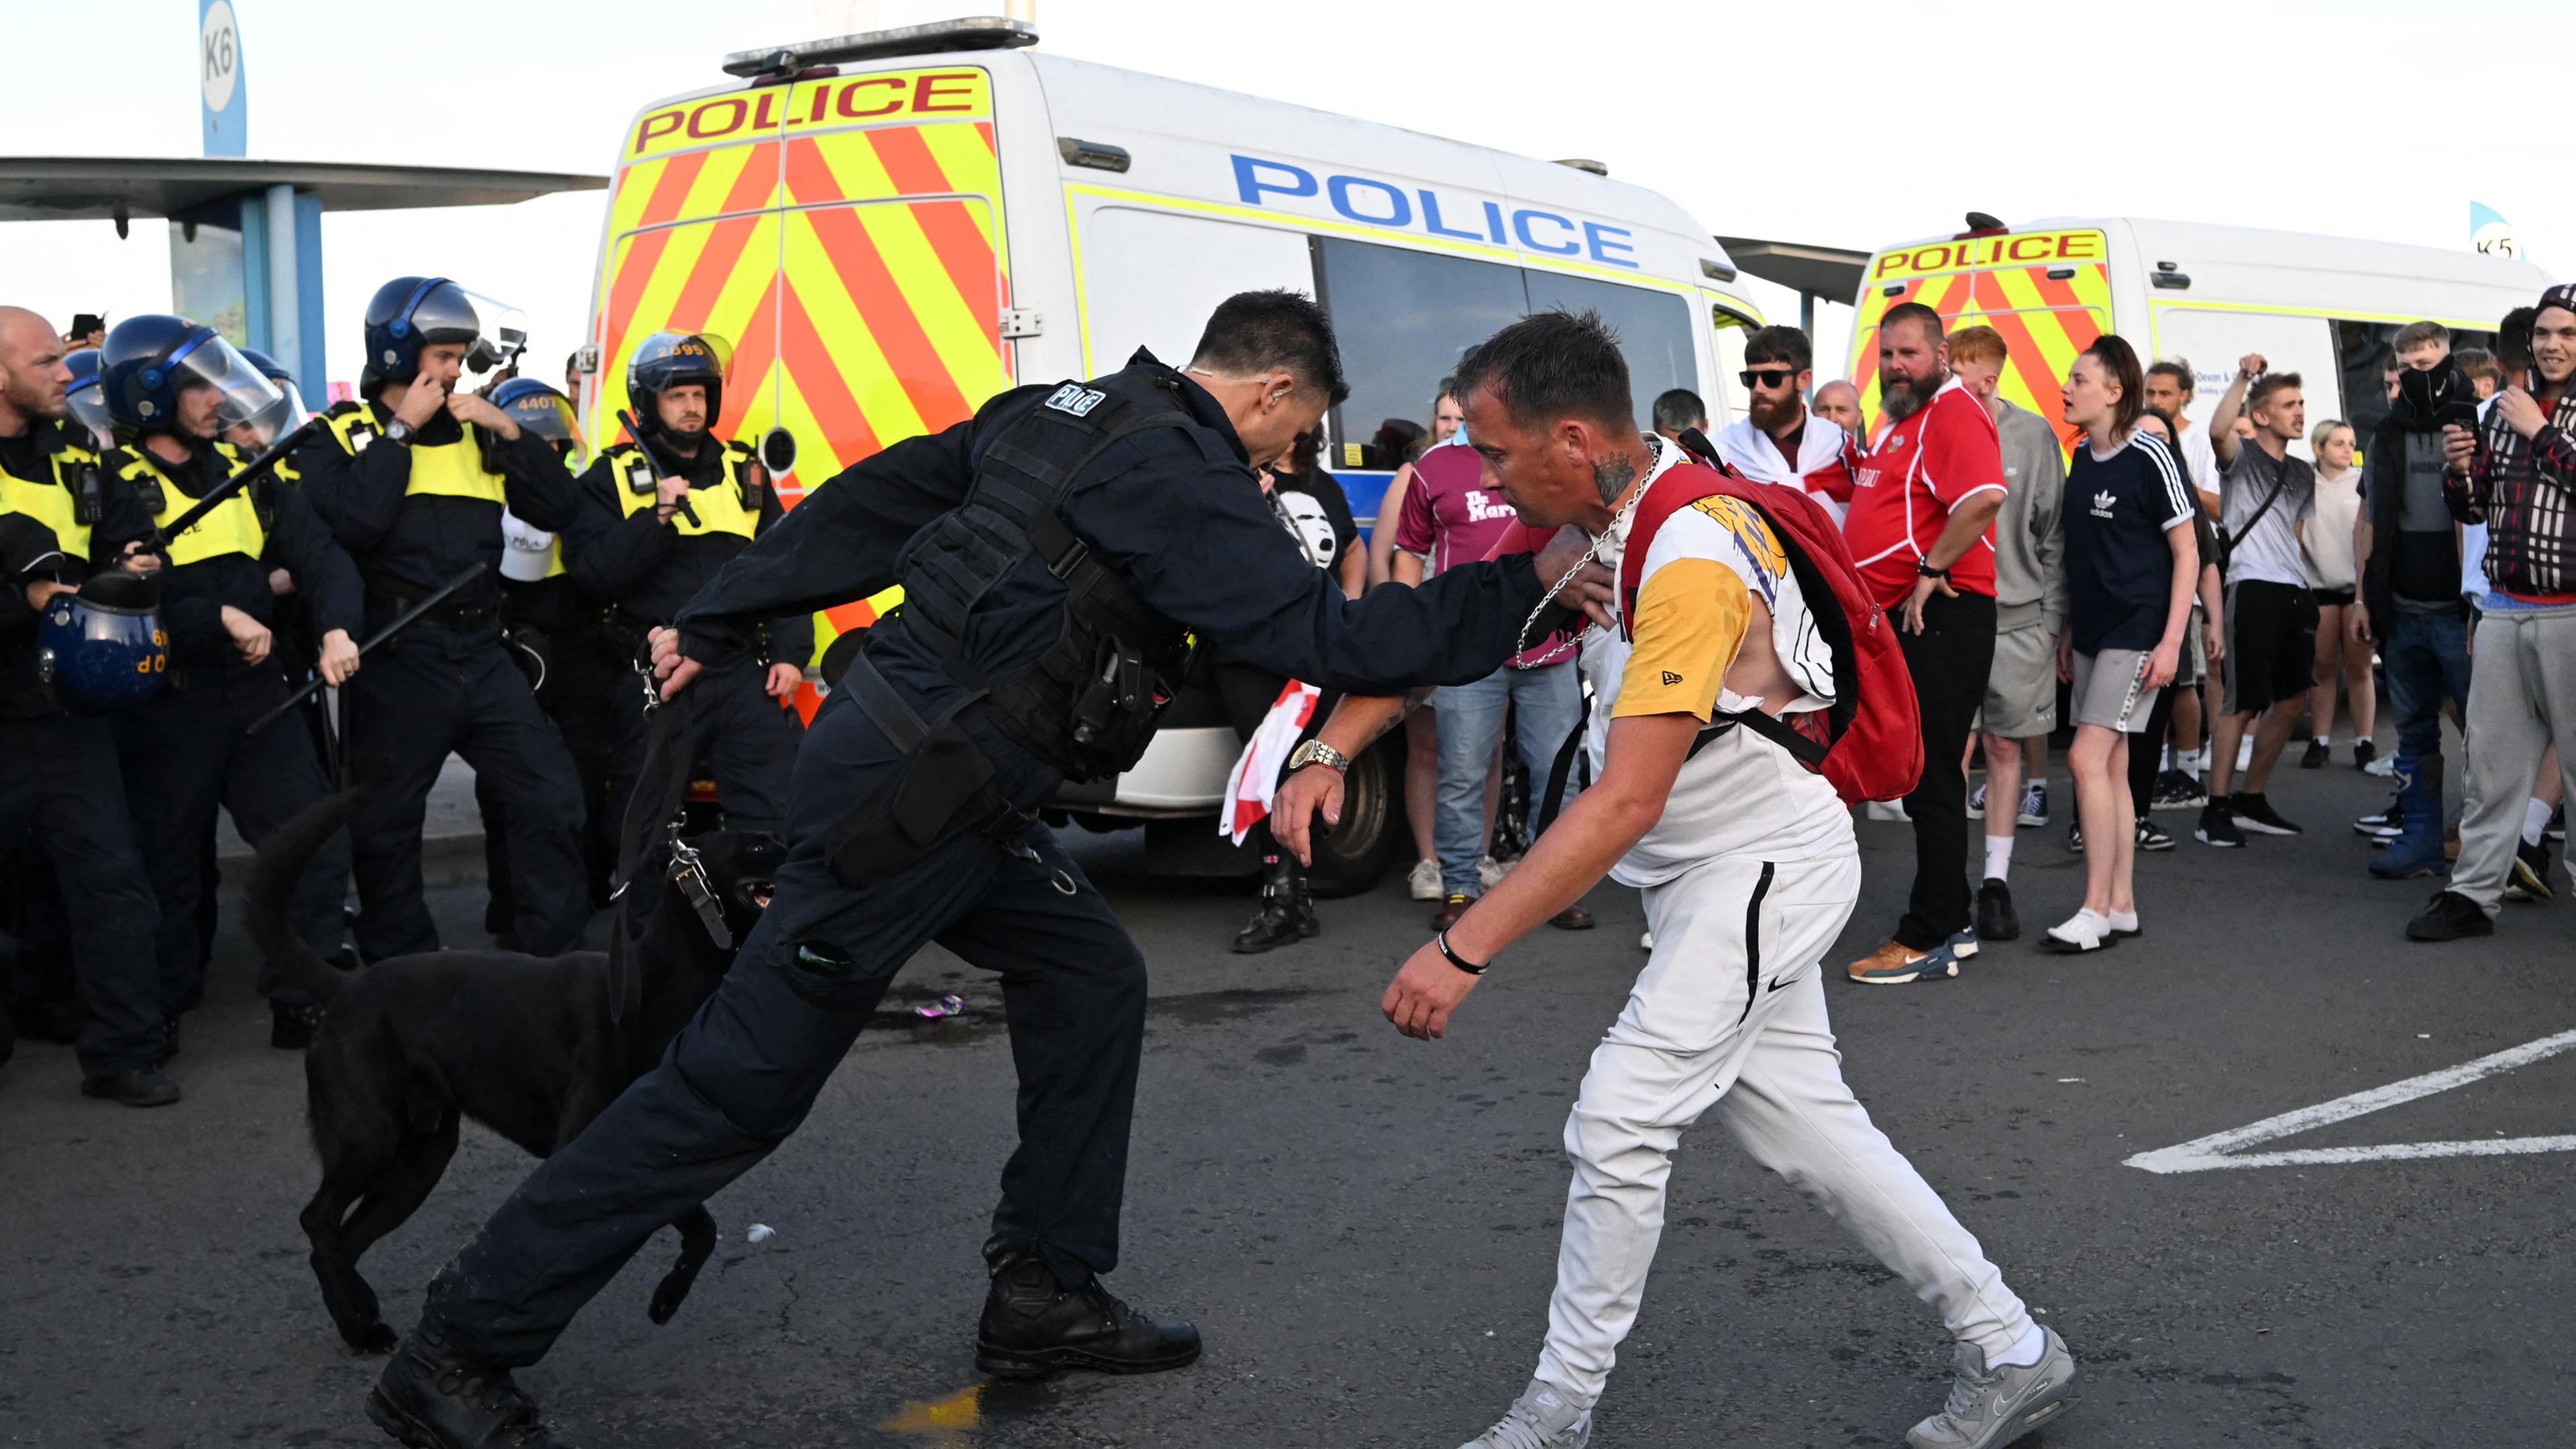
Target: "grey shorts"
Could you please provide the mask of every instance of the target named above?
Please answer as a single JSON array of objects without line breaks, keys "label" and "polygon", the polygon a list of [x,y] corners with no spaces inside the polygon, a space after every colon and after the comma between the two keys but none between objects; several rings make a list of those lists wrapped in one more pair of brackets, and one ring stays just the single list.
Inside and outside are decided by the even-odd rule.
[{"label": "grey shorts", "polygon": [[2075,722],[2133,734],[2144,730],[2160,690],[2143,685],[2150,655],[2146,650],[2106,649],[2094,654],[2076,652],[2073,656],[2072,709]]},{"label": "grey shorts", "polygon": [[1982,712],[1982,730],[2004,738],[2025,739],[2052,733],[2056,722],[2056,635],[2040,622],[1997,633]]}]

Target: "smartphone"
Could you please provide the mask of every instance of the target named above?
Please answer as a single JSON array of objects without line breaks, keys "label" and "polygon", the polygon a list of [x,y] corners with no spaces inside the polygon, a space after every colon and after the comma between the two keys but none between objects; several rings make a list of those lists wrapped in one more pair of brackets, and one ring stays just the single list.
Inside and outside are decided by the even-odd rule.
[{"label": "smartphone", "polygon": [[2477,430],[2478,420],[2476,403],[2464,400],[2454,400],[2440,405],[2439,418],[2442,426],[2457,426],[2474,435]]}]

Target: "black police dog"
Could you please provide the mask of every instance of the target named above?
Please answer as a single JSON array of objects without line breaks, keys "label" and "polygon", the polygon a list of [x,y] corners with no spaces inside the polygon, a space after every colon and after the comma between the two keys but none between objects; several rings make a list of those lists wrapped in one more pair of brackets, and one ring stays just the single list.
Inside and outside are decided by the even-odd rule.
[{"label": "black police dog", "polygon": [[[393,958],[345,975],[314,954],[289,926],[288,899],[309,858],[356,810],[361,790],[318,802],[281,831],[261,855],[250,893],[249,930],[258,944],[327,1009],[306,1055],[309,1125],[324,1179],[300,1217],[326,1307],[344,1340],[363,1354],[389,1352],[398,1341],[356,1264],[363,1253],[415,1213],[442,1175],[457,1146],[460,1117],[470,1117],[541,1158],[567,1143],[661,1057],[670,1041],[713,992],[732,961],[684,896],[667,849],[635,878],[660,887],[660,901],[634,943],[641,983],[641,1006],[611,1021],[606,953],[583,951],[548,959],[497,950],[445,951]],[[774,835],[719,832],[691,839],[735,943],[747,936],[767,901],[786,846]],[[716,1243],[716,1224],[701,1204],[674,1220],[683,1250],[650,1301],[652,1321],[665,1323],[681,1304]]]}]

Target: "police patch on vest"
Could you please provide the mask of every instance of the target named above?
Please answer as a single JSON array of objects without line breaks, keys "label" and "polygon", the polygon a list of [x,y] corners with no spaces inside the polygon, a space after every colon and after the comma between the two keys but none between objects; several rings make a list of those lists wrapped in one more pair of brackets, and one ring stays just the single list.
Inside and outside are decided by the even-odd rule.
[{"label": "police patch on vest", "polygon": [[1084,417],[1106,398],[1106,394],[1102,390],[1085,388],[1076,383],[1066,383],[1058,388],[1045,402],[1046,407],[1066,412],[1077,417]]}]

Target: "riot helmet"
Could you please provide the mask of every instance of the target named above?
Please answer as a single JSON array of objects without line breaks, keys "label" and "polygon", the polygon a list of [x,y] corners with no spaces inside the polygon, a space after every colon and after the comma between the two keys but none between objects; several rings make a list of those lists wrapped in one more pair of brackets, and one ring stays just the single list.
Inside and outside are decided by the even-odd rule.
[{"label": "riot helmet", "polygon": [[471,347],[481,338],[482,322],[463,288],[446,278],[399,277],[381,286],[369,302],[364,317],[365,356],[361,380],[367,385],[410,384],[418,375],[421,349],[426,345],[449,344]]},{"label": "riot helmet", "polygon": [[135,703],[160,693],[167,681],[167,636],[158,613],[160,587],[157,578],[113,571],[89,579],[78,592],[57,593],[47,602],[39,622],[35,661],[40,679],[64,702],[79,709],[99,710]]},{"label": "riot helmet", "polygon": [[[274,436],[282,432],[287,400],[241,353],[213,329],[167,314],[146,314],[125,318],[110,332],[101,351],[102,389],[119,439],[161,432],[190,439],[210,439],[236,427],[249,426]],[[196,396],[211,391],[210,400]]]},{"label": "riot helmet", "polygon": [[[278,424],[279,430],[290,430],[303,424],[310,415],[300,394],[300,389],[289,372],[266,353],[244,347],[241,351],[245,359],[280,391],[287,404]],[[233,440],[254,448],[264,448],[278,436],[276,431],[263,436],[244,435]]]},{"label": "riot helmet", "polygon": [[629,357],[627,368],[627,397],[638,425],[675,442],[692,445],[705,433],[676,434],[662,423],[658,407],[659,397],[672,387],[694,384],[704,387],[706,400],[705,428],[712,428],[722,412],[722,391],[731,356],[731,343],[713,334],[661,331],[644,338]]},{"label": "riot helmet", "polygon": [[535,378],[515,377],[501,383],[490,392],[489,400],[522,428],[551,443],[559,454],[577,458],[587,450],[570,401],[560,392]]},{"label": "riot helmet", "polygon": [[100,349],[84,348],[68,353],[63,361],[73,374],[66,395],[66,408],[72,420],[89,433],[94,446],[102,450],[113,446],[114,426],[101,382]]}]

